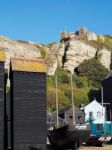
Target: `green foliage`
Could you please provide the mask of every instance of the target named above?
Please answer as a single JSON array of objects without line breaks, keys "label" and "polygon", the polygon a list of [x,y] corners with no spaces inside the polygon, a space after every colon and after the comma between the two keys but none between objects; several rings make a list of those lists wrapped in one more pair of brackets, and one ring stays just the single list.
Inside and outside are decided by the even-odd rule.
[{"label": "green foliage", "polygon": [[[96,98],[98,101],[100,98],[100,94],[101,96],[99,89],[101,86],[101,81],[106,77],[109,72],[104,66],[102,66],[100,62],[94,58],[94,59],[84,61],[78,68],[78,74],[74,73],[73,76],[73,89],[74,101],[75,105],[79,106],[81,103],[85,104],[90,103],[88,102],[94,99],[92,98]],[[60,108],[72,105],[71,98],[71,89],[70,78],[71,74],[65,71],[61,68],[58,68],[56,72],[57,76],[58,88],[59,108]],[[51,77],[47,77],[47,90],[48,108],[50,110],[55,110],[56,108],[56,103],[55,101],[56,97],[55,78],[56,77],[55,75]]]},{"label": "green foliage", "polygon": [[75,73],[73,76],[73,79],[76,84],[78,88],[86,88],[91,86],[92,82],[92,81],[87,78],[86,76],[82,77],[83,76],[77,76]]},{"label": "green foliage", "polygon": [[107,35],[103,36],[99,36],[98,41],[99,42],[103,44],[106,48],[112,51],[112,37]]},{"label": "green foliage", "polygon": [[101,89],[98,89],[94,87],[92,88],[91,88],[88,94],[89,98],[90,101],[94,99],[94,98],[99,101],[101,101]]},{"label": "green foliage", "polygon": [[78,68],[78,72],[80,76],[85,77],[85,76],[90,80],[92,81],[92,85],[95,87],[99,88],[101,85],[101,81],[105,79],[105,78],[109,72],[105,67],[100,64],[102,63],[99,63],[99,61],[95,59],[90,59],[92,60],[87,60],[82,63]]},{"label": "green foliage", "polygon": [[8,86],[6,86],[6,92],[7,94],[10,90],[10,87]]},{"label": "green foliage", "polygon": [[47,85],[47,100],[48,110],[52,111],[50,110],[54,111],[56,108],[56,100],[55,102],[56,97],[56,93],[55,90],[56,92],[55,87],[51,86],[48,87]]},{"label": "green foliage", "polygon": [[[70,101],[68,97],[65,94],[65,90],[66,92],[69,88],[68,89],[69,82],[68,73],[62,69],[58,68],[56,72],[57,76],[58,90],[59,106],[60,108],[65,106],[69,106],[69,101]],[[48,106],[48,110],[55,110],[56,108],[56,84],[55,86],[56,81],[56,77],[55,75],[50,77],[49,75],[47,78],[47,94]]]},{"label": "green foliage", "polygon": [[69,85],[69,73],[61,68],[59,67],[58,66],[56,73],[58,77],[58,83],[63,84],[64,84],[68,83]]},{"label": "green foliage", "polygon": [[[58,88],[59,107],[60,108],[70,106],[72,104],[71,99],[71,89],[70,78],[70,74],[62,69],[60,68],[58,68],[56,72],[57,76]],[[88,94],[89,92],[89,88],[88,86],[90,85],[90,81],[85,77],[78,77],[75,73],[73,76],[73,85],[74,97],[74,101],[76,105],[80,105],[82,103],[87,103],[89,100]],[[51,77],[47,77],[47,94],[48,106],[48,110],[55,110],[56,108],[56,101],[55,103],[56,96],[55,79],[55,75]]]},{"label": "green foliage", "polygon": [[79,88],[81,89],[77,88],[75,89],[74,90],[74,102],[76,106],[79,106],[81,104],[85,104],[89,103],[89,96],[88,98],[89,89],[87,88]]},{"label": "green foliage", "polygon": [[[105,36],[98,36],[98,39],[95,41],[90,41],[86,40],[86,37],[78,39],[79,40],[83,42],[96,48],[97,49],[97,53],[95,58],[93,59],[84,61],[78,68],[78,72],[73,74],[73,84],[74,102],[76,106],[77,104],[77,106],[83,103],[86,104],[90,101],[91,101],[95,98],[98,100],[102,99],[101,98],[101,93],[100,89],[102,80],[104,80],[108,74],[109,72],[104,66],[103,67],[99,61],[101,57],[101,53],[98,52],[101,50],[103,49],[101,48],[106,48],[111,51],[112,51],[112,37],[107,35],[103,35]],[[64,70],[58,67],[57,71],[56,71],[58,83],[58,92],[59,104],[59,108],[66,106],[70,106],[72,104],[71,99],[71,91],[70,78],[70,74]],[[53,110],[57,109],[56,108],[56,104],[55,100],[56,98],[55,79],[55,75],[52,77],[47,77],[47,89],[48,109]],[[52,43],[48,45],[49,49],[52,45]]]},{"label": "green foliage", "polygon": [[46,51],[45,50],[41,48],[40,50],[41,54],[41,57],[44,58],[46,57]]}]

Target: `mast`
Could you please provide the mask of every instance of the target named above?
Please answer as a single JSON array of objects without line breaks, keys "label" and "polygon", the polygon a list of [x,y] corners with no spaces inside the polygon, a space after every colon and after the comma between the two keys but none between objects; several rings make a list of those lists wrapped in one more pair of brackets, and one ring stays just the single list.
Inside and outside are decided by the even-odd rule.
[{"label": "mast", "polygon": [[102,117],[103,115],[103,105],[104,101],[103,96],[103,87],[101,87],[101,93],[102,105]]},{"label": "mast", "polygon": [[57,72],[55,78],[56,90],[56,111],[57,123],[57,128],[59,125],[59,106],[58,95],[57,82]]},{"label": "mast", "polygon": [[[104,103],[103,90],[103,85],[101,88],[101,92],[102,104],[102,117],[104,117],[103,107]],[[104,126],[104,121],[103,124]],[[103,128],[103,130],[104,130],[104,129]]]},{"label": "mast", "polygon": [[72,107],[73,113],[72,111],[73,115],[73,121],[75,124],[75,113],[74,102],[73,89],[73,85],[72,72],[71,74],[71,93],[72,103]]}]

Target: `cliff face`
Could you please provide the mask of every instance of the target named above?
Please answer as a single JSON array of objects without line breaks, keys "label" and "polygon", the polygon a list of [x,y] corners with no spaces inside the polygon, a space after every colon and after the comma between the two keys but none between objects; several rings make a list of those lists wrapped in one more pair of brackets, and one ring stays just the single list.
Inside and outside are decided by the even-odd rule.
[{"label": "cliff face", "polygon": [[5,37],[0,37],[0,49],[5,49],[6,51],[6,61],[5,68],[7,69],[9,68],[9,64],[10,58],[15,56],[19,57],[34,58],[36,59],[37,58],[41,56],[39,49],[35,46],[35,44],[27,42],[17,41],[11,40]]},{"label": "cliff face", "polygon": [[86,60],[94,58],[98,59],[100,63],[104,66],[109,70],[110,70],[111,60],[111,51],[104,46],[103,46],[99,48],[98,46],[94,46],[94,44],[90,44],[91,41],[98,43],[97,35],[95,33],[89,32],[86,30],[81,28],[80,30],[73,33],[62,33],[61,36],[61,42],[53,44],[51,47],[51,52],[50,59],[51,61],[49,67],[48,74],[50,75],[54,75],[58,64],[65,70],[70,71],[68,72],[74,73],[74,70],[82,63]]},{"label": "cliff face", "polygon": [[[59,66],[68,71],[74,74],[74,70],[82,63],[86,60],[94,58],[98,59],[100,63],[104,66],[105,66],[109,71],[112,64],[111,60],[112,58],[112,54],[111,56],[112,49],[110,50],[108,47],[112,48],[112,38],[111,36],[98,36],[94,33],[89,31],[84,28],[80,28],[78,31],[72,32],[65,32],[61,33],[60,42],[58,43],[52,43],[48,45],[38,44],[30,42],[18,41],[11,40],[5,37],[0,36],[0,49],[2,48],[6,50],[6,63],[5,68],[7,69],[9,68],[9,64],[10,58],[15,56],[19,57],[23,57],[31,59],[36,59],[42,56],[43,55],[45,59],[48,66],[48,75],[54,75],[57,68]],[[106,41],[106,46],[105,43],[105,39]]]}]

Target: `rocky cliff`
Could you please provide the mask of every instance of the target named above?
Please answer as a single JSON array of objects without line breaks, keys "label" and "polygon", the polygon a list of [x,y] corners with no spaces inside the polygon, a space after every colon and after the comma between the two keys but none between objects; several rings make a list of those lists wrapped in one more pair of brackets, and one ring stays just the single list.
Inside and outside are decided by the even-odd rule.
[{"label": "rocky cliff", "polygon": [[9,68],[9,64],[10,58],[15,56],[20,57],[25,57],[31,59],[33,58],[44,57],[46,61],[45,61],[48,67],[48,75],[54,75],[56,70],[58,66],[62,67],[63,69],[73,73],[76,68],[86,60],[94,58],[98,59],[101,64],[109,70],[111,69],[111,64],[112,64],[111,60],[112,56],[111,51],[112,53],[112,37],[110,36],[96,35],[95,33],[91,32],[84,28],[80,28],[80,29],[74,32],[62,32],[60,36],[60,42],[56,43],[51,43],[47,45],[40,44],[31,42],[19,41],[12,40],[8,38],[1,36],[0,37],[0,49],[5,49],[6,51],[6,63],[5,68],[7,69]]},{"label": "rocky cliff", "polygon": [[[111,62],[111,51],[108,47],[104,42],[105,37],[103,36],[99,36],[92,32],[90,32],[86,29],[84,28],[80,28],[78,31],[70,33],[65,32],[61,33],[61,38],[59,43],[53,43],[50,49],[51,53],[46,57],[49,57],[51,61],[50,61],[48,73],[50,75],[54,75],[57,67],[59,65],[65,70],[66,70],[72,73],[73,74],[75,69],[82,63],[86,60],[94,58],[98,59],[101,64],[106,68],[109,70],[110,70]],[[102,42],[100,37],[104,37]],[[112,41],[111,42],[112,44]]]},{"label": "rocky cliff", "polygon": [[22,41],[15,41],[5,37],[1,36],[0,37],[0,49],[5,49],[6,53],[6,61],[5,68],[8,69],[9,67],[10,58],[13,57],[17,56],[18,57],[25,57],[30,59],[35,58],[35,59],[39,57],[41,57],[40,51],[39,50],[35,44],[33,43]]}]

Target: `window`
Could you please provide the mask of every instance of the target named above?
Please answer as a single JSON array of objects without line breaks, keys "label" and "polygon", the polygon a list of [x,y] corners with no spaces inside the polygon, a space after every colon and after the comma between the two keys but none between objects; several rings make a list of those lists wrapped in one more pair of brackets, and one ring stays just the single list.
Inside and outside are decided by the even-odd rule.
[{"label": "window", "polygon": [[96,124],[96,130],[98,131],[102,131],[103,129],[103,124]]},{"label": "window", "polygon": [[79,121],[82,120],[82,116],[78,116],[78,119]]},{"label": "window", "polygon": [[101,112],[99,110],[97,113],[97,118],[101,118]]},{"label": "window", "polygon": [[69,119],[73,119],[73,116],[69,116]]},{"label": "window", "polygon": [[92,119],[93,119],[93,112],[89,112],[89,118]]}]

